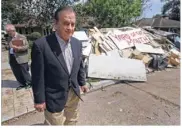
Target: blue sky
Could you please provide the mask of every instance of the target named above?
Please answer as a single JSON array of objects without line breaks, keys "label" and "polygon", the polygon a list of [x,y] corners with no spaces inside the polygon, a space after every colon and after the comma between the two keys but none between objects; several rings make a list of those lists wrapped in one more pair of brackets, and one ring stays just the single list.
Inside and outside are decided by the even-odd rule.
[{"label": "blue sky", "polygon": [[161,14],[161,9],[163,5],[163,3],[159,0],[151,0],[150,5],[151,3],[151,7],[145,10],[142,16],[142,17],[149,18],[150,18],[157,14]]}]

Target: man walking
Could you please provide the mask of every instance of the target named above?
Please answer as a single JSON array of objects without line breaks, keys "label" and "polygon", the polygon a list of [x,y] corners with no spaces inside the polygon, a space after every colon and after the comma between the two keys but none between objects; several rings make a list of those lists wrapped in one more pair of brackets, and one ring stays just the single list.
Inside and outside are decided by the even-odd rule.
[{"label": "man walking", "polygon": [[42,112],[44,111],[45,119],[45,124],[50,125],[76,125],[78,118],[78,111],[80,96],[80,87],[83,92],[87,92],[88,90],[87,86],[85,86],[85,74],[83,66],[82,55],[82,47],[81,43],[76,38],[72,37],[74,32],[76,19],[76,15],[74,11],[71,7],[64,7],[63,9],[59,8],[55,13],[55,33],[39,39],[34,42],[32,49],[32,62],[31,66],[32,78],[32,84],[34,97],[35,107],[37,111]]},{"label": "man walking", "polygon": [[31,87],[31,77],[29,73],[28,58],[28,46],[29,48],[28,42],[25,36],[21,35],[22,34],[17,33],[15,27],[11,24],[7,24],[5,28],[7,33],[9,36],[8,40],[9,48],[9,63],[14,75],[19,83],[20,83],[20,86],[15,90],[19,90],[23,88],[27,88]]}]

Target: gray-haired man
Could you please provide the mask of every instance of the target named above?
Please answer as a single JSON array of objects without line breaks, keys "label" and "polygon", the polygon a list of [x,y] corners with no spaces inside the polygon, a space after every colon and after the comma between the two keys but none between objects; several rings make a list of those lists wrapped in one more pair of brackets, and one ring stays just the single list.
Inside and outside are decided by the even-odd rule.
[{"label": "gray-haired man", "polygon": [[[21,35],[22,34],[17,33],[15,28],[14,25],[10,24],[7,24],[5,28],[7,33],[9,36],[8,40],[9,48],[9,63],[14,74],[17,80],[20,84],[20,85],[16,90],[22,89],[23,88],[27,88],[31,87],[31,77],[28,71],[29,71],[28,60],[28,46],[29,48],[28,42],[25,36]],[[18,41],[20,42],[19,45],[16,43],[12,43],[16,41]]]}]

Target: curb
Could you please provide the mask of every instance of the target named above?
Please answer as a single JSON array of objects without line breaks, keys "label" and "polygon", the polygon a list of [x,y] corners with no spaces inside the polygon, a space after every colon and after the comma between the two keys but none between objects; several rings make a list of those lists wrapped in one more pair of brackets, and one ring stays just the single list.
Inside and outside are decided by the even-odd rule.
[{"label": "curb", "polygon": [[[120,81],[114,80],[103,80],[99,82],[91,83],[91,87],[92,86],[89,92],[86,93],[86,94],[96,91],[100,89],[102,90],[104,88],[108,86],[114,85],[120,83]],[[84,95],[84,94],[83,93],[83,95]]]}]

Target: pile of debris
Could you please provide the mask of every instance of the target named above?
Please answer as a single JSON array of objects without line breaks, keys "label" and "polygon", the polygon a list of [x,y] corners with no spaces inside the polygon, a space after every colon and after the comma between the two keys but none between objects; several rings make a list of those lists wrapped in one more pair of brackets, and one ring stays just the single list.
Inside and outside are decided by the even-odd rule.
[{"label": "pile of debris", "polygon": [[146,74],[152,72],[156,70],[163,70],[170,67],[176,67],[180,65],[180,54],[179,49],[175,47],[174,43],[172,42],[164,36],[150,31],[146,29],[129,27],[104,29],[104,28],[99,30],[95,27],[89,30],[87,34],[83,31],[75,32],[73,36],[82,41],[84,61],[87,73],[87,77],[96,78],[108,79],[117,80],[140,81],[147,81]]}]

